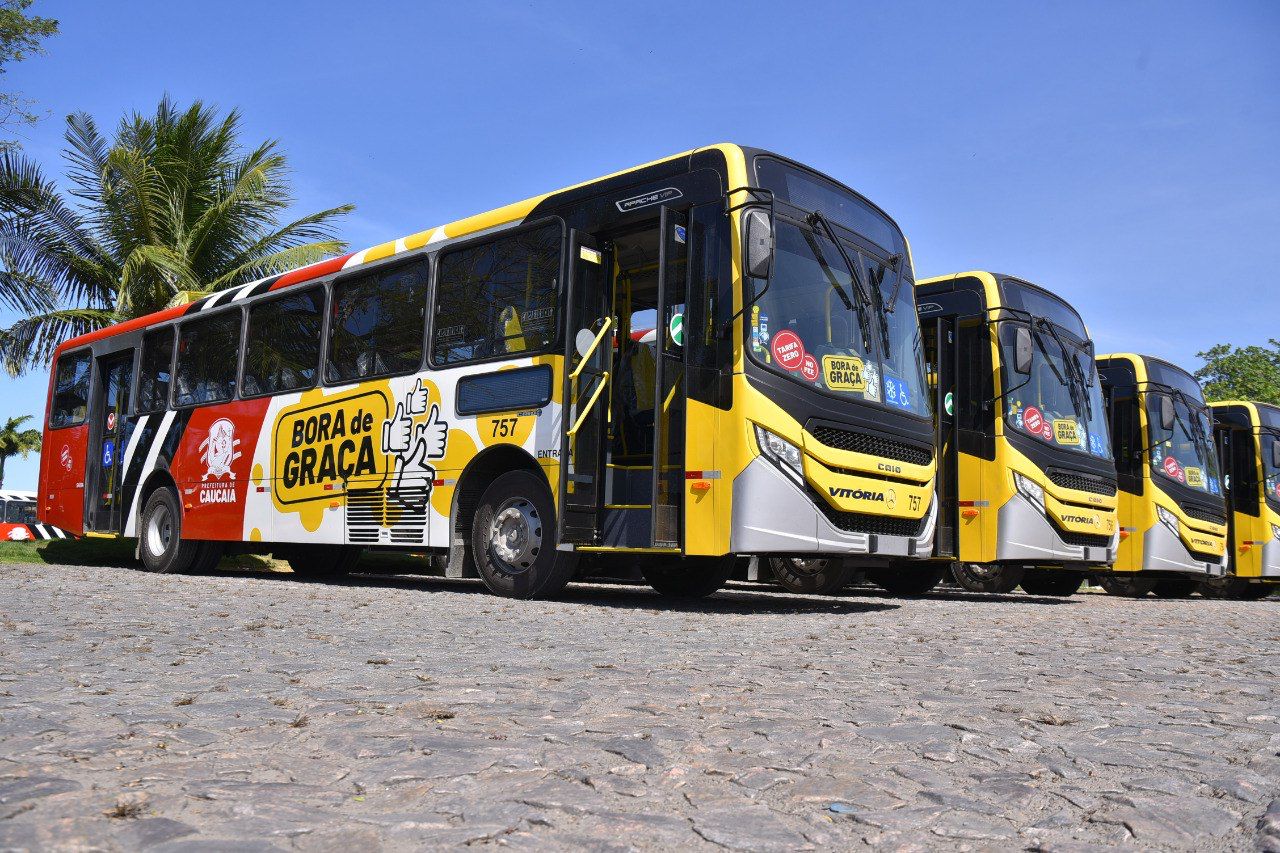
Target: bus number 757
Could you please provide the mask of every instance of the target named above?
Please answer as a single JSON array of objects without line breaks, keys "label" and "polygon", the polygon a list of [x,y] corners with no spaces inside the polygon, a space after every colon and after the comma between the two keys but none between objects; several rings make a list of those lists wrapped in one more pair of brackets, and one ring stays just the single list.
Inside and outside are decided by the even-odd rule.
[{"label": "bus number 757", "polygon": [[493,428],[492,437],[498,438],[499,437],[504,438],[512,436],[515,432],[516,425],[518,422],[518,417],[499,418],[493,421]]}]

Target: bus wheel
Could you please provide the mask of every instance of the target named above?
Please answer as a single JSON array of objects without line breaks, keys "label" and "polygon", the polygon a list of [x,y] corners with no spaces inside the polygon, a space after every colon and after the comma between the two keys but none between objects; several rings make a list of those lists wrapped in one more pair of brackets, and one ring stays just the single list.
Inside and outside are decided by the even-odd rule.
[{"label": "bus wheel", "polygon": [[1084,580],[1084,574],[1077,572],[1062,570],[1038,570],[1026,574],[1021,582],[1022,589],[1028,594],[1038,596],[1051,596],[1068,597],[1077,592]]},{"label": "bus wheel", "polygon": [[526,471],[511,471],[495,479],[482,494],[472,525],[471,542],[474,562],[486,586],[495,594],[507,597],[526,599],[551,597],[561,591],[573,575],[577,562],[573,553],[557,551],[555,544],[555,509],[544,480]]},{"label": "bus wheel", "polygon": [[323,544],[297,544],[282,548],[278,555],[288,562],[293,573],[301,577],[312,578],[333,578],[345,576],[354,569],[363,553],[363,548],[358,546]]},{"label": "bus wheel", "polygon": [[139,550],[142,566],[146,571],[161,573],[185,572],[196,558],[201,542],[181,539],[181,512],[176,494],[170,488],[159,488],[149,498],[143,510]]},{"label": "bus wheel", "polygon": [[923,567],[906,569],[892,568],[876,568],[866,570],[866,576],[868,580],[890,593],[902,596],[920,596],[932,591],[941,580],[944,569]]},{"label": "bus wheel", "polygon": [[1252,584],[1245,580],[1234,577],[1228,576],[1201,581],[1198,588],[1201,595],[1208,598],[1242,600],[1259,600],[1270,595],[1274,587],[1268,584]]},{"label": "bus wheel", "polygon": [[1098,584],[1109,594],[1115,596],[1135,598],[1145,597],[1156,585],[1158,579],[1147,577],[1140,577],[1135,574],[1099,573],[1095,577]]},{"label": "bus wheel", "polygon": [[222,559],[224,548],[224,543],[219,541],[201,541],[197,552],[189,571],[195,574],[203,574],[213,571]]},{"label": "bus wheel", "polygon": [[1197,590],[1198,582],[1189,578],[1164,578],[1157,580],[1151,591],[1159,598],[1172,599],[1183,599],[1188,598]]},{"label": "bus wheel", "polygon": [[845,587],[851,579],[852,570],[843,559],[834,558],[770,557],[767,562],[778,583],[788,591],[800,594],[835,594]]},{"label": "bus wheel", "polygon": [[1023,580],[1025,569],[1020,566],[956,562],[952,565],[951,572],[955,582],[967,591],[1002,594],[1012,592]]},{"label": "bus wheel", "polygon": [[641,564],[641,572],[644,578],[657,592],[666,597],[692,599],[707,597],[722,588],[732,574],[737,559],[732,555],[721,557],[693,557],[673,562]]}]

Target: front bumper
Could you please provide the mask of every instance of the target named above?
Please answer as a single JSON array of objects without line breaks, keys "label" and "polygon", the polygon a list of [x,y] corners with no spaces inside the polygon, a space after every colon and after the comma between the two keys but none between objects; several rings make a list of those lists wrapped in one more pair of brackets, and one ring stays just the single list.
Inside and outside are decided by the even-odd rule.
[{"label": "front bumper", "polygon": [[998,510],[999,539],[996,550],[996,558],[1000,561],[1039,563],[1086,563],[1102,565],[1113,563],[1117,554],[1119,539],[1118,531],[1112,534],[1106,546],[1074,545],[1066,542],[1058,530],[1050,521],[1043,507],[1035,504],[1019,491]]},{"label": "front bumper", "polygon": [[1225,574],[1225,558],[1219,558],[1217,562],[1199,560],[1191,554],[1179,536],[1162,524],[1158,522],[1144,534],[1142,571],[1165,572],[1173,572],[1212,577],[1219,577]]},{"label": "front bumper", "polygon": [[840,530],[822,513],[807,493],[764,458],[756,457],[734,481],[731,550],[739,554],[823,554],[926,558],[932,555],[937,503],[936,498],[932,500],[919,536],[900,536],[866,533],[853,533]]}]

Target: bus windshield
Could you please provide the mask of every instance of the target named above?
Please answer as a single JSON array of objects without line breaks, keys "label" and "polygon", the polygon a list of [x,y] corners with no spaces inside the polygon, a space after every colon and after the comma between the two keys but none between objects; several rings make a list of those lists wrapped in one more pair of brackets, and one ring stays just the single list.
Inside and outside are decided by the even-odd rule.
[{"label": "bus windshield", "polygon": [[756,362],[827,392],[923,416],[929,414],[923,369],[923,353],[911,280],[898,281],[905,274],[904,263],[882,259],[846,241],[838,247],[824,230],[778,218],[775,227],[775,263],[769,281],[754,280],[756,299],[750,311],[750,351]]},{"label": "bus windshield", "polygon": [[1258,414],[1258,446],[1261,453],[1263,472],[1263,489],[1266,500],[1275,508],[1280,509],[1280,468],[1273,464],[1272,446],[1280,441],[1280,408],[1262,404],[1255,404]]},{"label": "bus windshield", "polygon": [[[1153,471],[1159,476],[1208,494],[1221,495],[1221,487],[1217,458],[1212,441],[1212,422],[1199,386],[1191,376],[1180,370],[1153,360],[1147,360],[1149,381],[1146,387],[1145,402],[1148,424],[1148,442],[1151,446],[1150,463]],[[1163,430],[1161,423],[1161,398],[1166,395],[1172,396],[1176,421],[1171,430]]]}]

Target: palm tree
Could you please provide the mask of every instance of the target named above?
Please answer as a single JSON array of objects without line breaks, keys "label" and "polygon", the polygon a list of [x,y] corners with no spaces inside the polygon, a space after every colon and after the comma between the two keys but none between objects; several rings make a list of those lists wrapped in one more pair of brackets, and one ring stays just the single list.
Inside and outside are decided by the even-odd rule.
[{"label": "palm tree", "polygon": [[183,111],[166,95],[153,116],[136,113],[123,118],[109,144],[87,113],[69,115],[65,135],[70,191],[63,195],[35,163],[16,151],[0,153],[0,306],[24,315],[8,329],[0,329],[0,361],[11,376],[47,364],[56,346],[67,338],[162,308],[168,304],[317,261],[346,249],[333,233],[334,219],[353,210],[352,204],[331,208],[282,225],[279,218],[293,200],[288,187],[286,158],[271,139],[246,152],[238,142],[240,115],[234,110],[220,119],[198,100]]},{"label": "palm tree", "polygon": [[25,459],[29,453],[39,450],[41,445],[41,432],[37,429],[20,429],[23,424],[34,418],[30,415],[9,418],[0,431],[0,488],[3,488],[5,463],[9,457],[20,455]]}]

